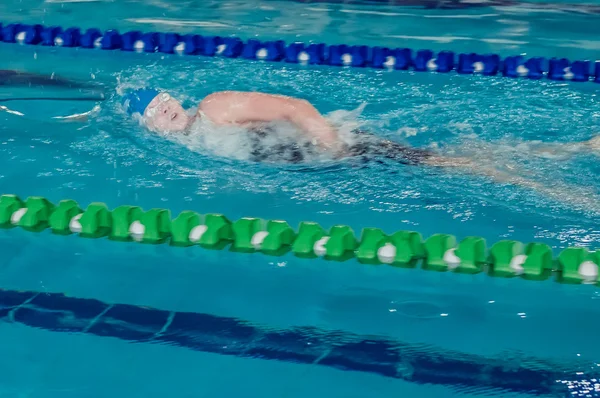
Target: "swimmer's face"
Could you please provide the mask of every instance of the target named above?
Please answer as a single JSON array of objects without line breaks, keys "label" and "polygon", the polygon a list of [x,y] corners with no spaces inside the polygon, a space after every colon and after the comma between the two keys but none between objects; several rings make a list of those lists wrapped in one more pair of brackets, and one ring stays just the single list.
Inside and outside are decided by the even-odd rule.
[{"label": "swimmer's face", "polygon": [[181,104],[167,93],[161,93],[155,97],[145,110],[144,115],[144,119],[145,123],[149,129],[159,132],[174,133],[185,131],[191,122],[191,118],[187,114]]}]

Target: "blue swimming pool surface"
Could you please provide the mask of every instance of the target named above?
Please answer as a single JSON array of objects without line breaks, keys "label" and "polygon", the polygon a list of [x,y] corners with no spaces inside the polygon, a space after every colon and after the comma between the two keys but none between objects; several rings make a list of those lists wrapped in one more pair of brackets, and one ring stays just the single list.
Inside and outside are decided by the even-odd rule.
[{"label": "blue swimming pool surface", "polygon": [[[503,238],[547,243],[556,254],[569,245],[597,249],[600,182],[597,152],[564,149],[599,134],[598,85],[491,77],[292,65],[227,59],[1,45],[0,69],[17,69],[95,82],[108,94],[105,102],[8,101],[0,114],[0,184],[3,193],[43,196],[54,202],[68,197],[83,205],[100,200],[112,208],[123,204],[207,213],[224,212],[231,220],[246,216],[287,220],[294,226],[307,219],[327,227],[344,223],[357,231],[374,225],[388,232],[413,229],[427,237],[435,233],[485,237],[489,245]],[[595,345],[599,294],[596,287],[455,274],[344,262],[300,259],[288,254],[281,257],[95,240],[0,229],[0,381],[0,395],[42,397],[170,396],[193,397],[387,397],[394,395],[429,397],[600,396],[600,350]],[[432,10],[414,6],[328,2],[89,2],[31,1],[0,5],[4,20],[70,25],[79,20],[101,28],[169,30],[276,39],[394,45],[400,39],[402,46],[549,56],[593,57],[597,46],[590,33],[595,25],[595,3],[526,3]],[[190,105],[217,90],[256,90],[305,98],[343,128],[359,127],[385,138],[463,158],[538,182],[540,189],[516,186],[464,171],[406,166],[390,160],[368,162],[313,159],[302,165],[250,162],[246,143],[232,129],[180,141],[150,134],[123,113],[120,93],[143,85],[163,89]],[[67,96],[83,94],[68,89],[0,86],[0,99],[38,95]],[[98,105],[86,121],[64,122],[56,118],[87,112]]]}]

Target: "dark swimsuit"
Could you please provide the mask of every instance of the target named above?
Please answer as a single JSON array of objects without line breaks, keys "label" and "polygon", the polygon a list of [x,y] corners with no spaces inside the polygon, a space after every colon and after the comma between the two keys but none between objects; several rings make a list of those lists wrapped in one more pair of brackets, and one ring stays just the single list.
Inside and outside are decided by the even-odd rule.
[{"label": "dark swimsuit", "polygon": [[[364,161],[368,161],[374,158],[382,157],[393,160],[403,164],[414,166],[425,164],[426,160],[432,157],[434,153],[428,150],[410,147],[396,142],[379,138],[370,133],[362,131],[356,131],[353,133],[360,137],[355,144],[346,147],[340,157],[347,158],[358,158]],[[265,147],[261,142],[269,133],[269,129],[252,129],[250,134],[254,135],[252,142],[252,160],[258,162],[267,161],[275,159],[288,163],[300,163],[305,161],[305,154],[315,152],[314,146],[309,143],[300,144],[296,143],[288,143]]]},{"label": "dark swimsuit", "polygon": [[379,138],[370,133],[359,131],[355,133],[361,136],[361,141],[349,147],[347,152],[349,157],[361,157],[365,160],[370,160],[371,158],[382,157],[393,160],[403,164],[414,166],[422,165],[435,154],[425,149],[415,148],[401,144],[397,142]]}]

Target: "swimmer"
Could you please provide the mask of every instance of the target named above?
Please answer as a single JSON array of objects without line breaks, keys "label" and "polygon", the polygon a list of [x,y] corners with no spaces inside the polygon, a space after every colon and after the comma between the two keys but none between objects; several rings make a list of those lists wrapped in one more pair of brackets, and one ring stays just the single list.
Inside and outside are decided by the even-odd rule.
[{"label": "swimmer", "polygon": [[[331,153],[332,157],[337,158],[363,156],[385,156],[410,165],[427,164],[437,165],[445,162],[429,150],[411,148],[391,141],[379,139],[368,133],[362,133],[360,142],[352,146],[344,145],[336,130],[322,114],[308,101],[296,98],[255,92],[243,92],[227,91],[213,93],[202,100],[195,112],[188,113],[179,102],[167,93],[149,89],[142,89],[126,95],[124,101],[130,114],[139,114],[144,125],[151,131],[172,134],[188,134],[193,123],[198,119],[204,119],[218,126],[241,126],[260,136],[269,133],[267,123],[278,122],[289,122],[308,138],[311,145],[319,150]],[[298,163],[303,160],[301,148],[297,148],[289,157],[290,162]],[[256,160],[266,160],[266,154],[254,152]]]},{"label": "swimmer", "polygon": [[[366,132],[357,132],[357,143],[349,146],[343,143],[336,130],[322,114],[308,101],[291,97],[255,92],[224,91],[211,94],[202,100],[195,111],[189,112],[184,109],[180,102],[167,93],[151,89],[141,89],[125,96],[124,101],[130,114],[139,114],[144,125],[151,131],[172,134],[188,134],[193,123],[198,119],[205,119],[217,126],[228,126],[234,125],[246,127],[249,131],[259,135],[269,134],[269,129],[264,126],[269,123],[281,121],[291,123],[308,138],[311,144],[321,150],[330,152],[334,158],[355,157],[372,157],[381,156],[411,165],[425,165],[441,167],[464,167],[506,182],[517,177],[480,165],[468,158],[446,157],[429,150],[410,147],[393,141],[382,139]],[[587,142],[578,145],[591,149],[600,147],[600,136]],[[298,163],[303,160],[302,152],[299,148],[288,157],[290,162]],[[267,154],[255,153],[256,160],[267,160]]]}]

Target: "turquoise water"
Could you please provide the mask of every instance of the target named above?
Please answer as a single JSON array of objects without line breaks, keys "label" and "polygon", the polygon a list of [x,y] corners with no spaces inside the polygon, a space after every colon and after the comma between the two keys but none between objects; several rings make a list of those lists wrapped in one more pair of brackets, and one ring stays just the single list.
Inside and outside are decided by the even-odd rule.
[{"label": "turquoise water", "polygon": [[[502,238],[546,242],[556,251],[572,245],[598,247],[599,155],[588,151],[566,152],[567,146],[598,135],[597,85],[370,70],[312,67],[231,60],[0,45],[0,66],[97,82],[108,95],[103,103],[30,101],[1,103],[14,113],[0,112],[0,184],[3,192],[44,196],[53,201],[71,197],[82,204],[100,200],[112,207],[124,204],[226,214],[233,219],[243,216],[316,221],[327,227],[341,222],[358,230],[371,225],[387,230],[414,229],[427,236],[438,232],[484,236],[490,244]],[[399,394],[422,396],[569,396],[595,380],[599,350],[594,346],[598,292],[592,287],[448,274],[292,258],[123,244],[9,230],[0,235],[0,309],[2,348],[0,391],[7,396],[198,396],[357,397]],[[407,38],[406,45],[460,50],[492,43],[479,41],[478,22],[492,37],[514,37],[499,28],[506,18],[528,28],[517,35],[528,44],[495,43],[487,49],[507,53],[526,50],[537,55],[570,54],[562,45],[580,40],[594,19],[583,13],[516,11],[504,7],[435,11],[399,7],[268,2],[254,3],[207,3],[23,2],[17,7],[0,4],[5,20],[70,24],[93,11],[96,27],[165,27],[180,32],[192,31],[333,42],[390,43],[411,29],[403,20],[419,26],[421,39]],[[387,138],[478,162],[540,183],[537,190],[505,184],[469,172],[406,166],[385,160],[369,163],[315,159],[301,165],[249,162],[246,142],[233,130],[219,131],[179,142],[152,135],[124,115],[118,92],[145,84],[167,90],[191,105],[217,89],[257,90],[306,98],[345,130],[358,126]],[[57,89],[0,87],[0,97],[80,94]],[[184,312],[215,323],[213,329],[197,332],[192,325],[175,334],[176,321]],[[576,20],[578,30],[568,35],[558,29],[538,30],[548,18],[563,27]],[[98,105],[87,121],[65,123],[55,118],[86,112]],[[396,14],[392,24],[351,10]],[[437,42],[440,30],[473,39]],[[105,309],[129,306],[125,316],[116,322]],[[19,290],[31,294],[16,304],[10,300]],[[163,19],[151,24],[138,18]],[[302,10],[307,18],[293,18]]]}]

